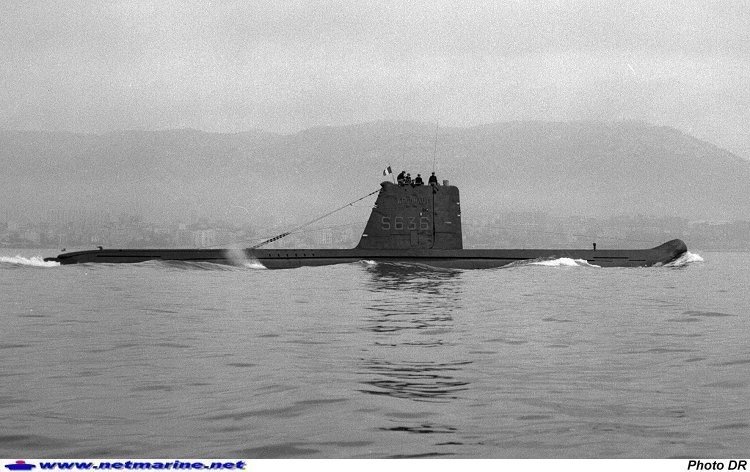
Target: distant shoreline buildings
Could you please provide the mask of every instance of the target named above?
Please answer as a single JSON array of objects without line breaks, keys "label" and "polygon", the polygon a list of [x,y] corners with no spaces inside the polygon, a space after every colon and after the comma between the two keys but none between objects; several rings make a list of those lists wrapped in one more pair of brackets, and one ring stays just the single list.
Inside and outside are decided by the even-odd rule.
[{"label": "distant shoreline buildings", "polygon": [[[528,247],[573,248],[588,247],[595,241],[599,248],[613,247],[642,248],[658,244],[666,238],[681,237],[693,248],[707,250],[750,251],[750,221],[716,222],[642,216],[621,216],[606,218],[555,216],[541,212],[508,212],[492,215],[463,215],[464,248],[496,247],[519,248]],[[270,225],[261,230],[250,226],[200,219],[190,222],[147,222],[136,216],[126,214],[112,217],[60,213],[51,215],[47,221],[0,220],[0,248],[91,248],[96,246],[130,248],[169,248],[186,247],[199,248],[232,246],[247,247],[283,232],[293,225]],[[293,234],[274,243],[269,247],[297,247],[342,248],[354,247],[359,240],[365,221],[350,224],[312,228],[298,234]]]}]

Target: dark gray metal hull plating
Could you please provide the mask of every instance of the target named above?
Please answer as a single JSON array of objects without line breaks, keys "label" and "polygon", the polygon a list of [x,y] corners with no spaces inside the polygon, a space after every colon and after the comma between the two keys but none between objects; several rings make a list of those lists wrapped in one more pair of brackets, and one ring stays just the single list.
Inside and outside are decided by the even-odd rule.
[{"label": "dark gray metal hull plating", "polygon": [[381,249],[248,249],[240,251],[217,249],[108,249],[63,253],[54,258],[45,259],[65,264],[88,263],[135,263],[154,260],[164,261],[204,262],[239,265],[256,261],[270,269],[294,268],[306,266],[320,266],[355,262],[363,260],[419,264],[442,268],[471,269],[501,267],[515,262],[539,259],[571,258],[586,261],[590,264],[605,267],[640,267],[666,264],[678,258],[688,250],[683,240],[675,239],[652,249],[632,250],[537,249],[454,249],[450,250],[428,249],[403,250]]},{"label": "dark gray metal hull plating", "polygon": [[[669,263],[687,252],[687,247],[683,241],[676,239],[651,249],[634,250],[506,249],[462,249],[461,215],[459,191],[455,186],[422,186],[398,185],[388,182],[383,182],[359,243],[354,249],[168,249],[105,249],[63,253],[54,258],[44,259],[65,264],[88,263],[135,263],[154,260],[162,261],[204,262],[241,265],[253,260],[270,269],[290,268],[348,263],[364,260],[419,264],[443,268],[470,269],[499,267],[525,260],[567,258],[584,260],[591,264],[604,267],[638,267]],[[273,241],[290,233],[285,233],[265,242]]]}]

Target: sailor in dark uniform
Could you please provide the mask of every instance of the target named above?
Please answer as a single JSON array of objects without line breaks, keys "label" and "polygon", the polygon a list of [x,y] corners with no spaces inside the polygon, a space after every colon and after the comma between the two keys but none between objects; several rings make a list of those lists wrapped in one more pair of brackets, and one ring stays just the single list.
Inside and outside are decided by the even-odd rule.
[{"label": "sailor in dark uniform", "polygon": [[397,179],[398,184],[400,185],[404,185],[405,183],[405,171],[402,171],[402,172],[398,174]]},{"label": "sailor in dark uniform", "polygon": [[417,176],[414,181],[414,185],[417,186],[421,186],[424,184],[422,178],[421,179],[421,174],[417,174]]},{"label": "sailor in dark uniform", "polygon": [[408,185],[412,184],[412,180],[409,172],[408,174],[407,172],[404,183]]},{"label": "sailor in dark uniform", "polygon": [[438,181],[435,175],[435,172],[432,172],[432,174],[429,178],[428,180],[428,184],[432,186],[436,186],[438,185]]}]

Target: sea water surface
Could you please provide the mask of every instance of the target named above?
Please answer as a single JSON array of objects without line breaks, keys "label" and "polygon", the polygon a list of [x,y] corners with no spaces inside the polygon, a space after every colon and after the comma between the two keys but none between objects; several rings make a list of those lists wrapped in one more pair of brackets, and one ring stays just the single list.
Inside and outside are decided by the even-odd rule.
[{"label": "sea water surface", "polygon": [[41,262],[42,252],[0,250],[0,357],[0,457],[233,457],[256,458],[646,458],[747,456],[750,448],[750,297],[748,293],[750,253],[700,253],[667,268],[601,269],[566,260],[488,270],[451,271],[364,261],[348,265],[275,271],[204,264],[158,263],[62,266]]}]

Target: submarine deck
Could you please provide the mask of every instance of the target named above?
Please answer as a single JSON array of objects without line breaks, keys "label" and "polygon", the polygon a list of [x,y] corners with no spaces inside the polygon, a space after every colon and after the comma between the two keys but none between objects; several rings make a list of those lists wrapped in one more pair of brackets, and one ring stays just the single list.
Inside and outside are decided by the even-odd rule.
[{"label": "submarine deck", "polygon": [[409,250],[379,249],[249,249],[240,250],[220,249],[106,249],[63,253],[53,258],[45,259],[65,264],[88,263],[135,263],[153,260],[170,261],[205,262],[240,265],[246,262],[256,260],[268,268],[293,268],[305,266],[320,266],[368,260],[422,264],[436,267],[466,269],[499,267],[523,260],[566,258],[586,260],[590,264],[606,267],[642,267],[671,262],[686,252],[687,248],[683,241],[676,239],[651,249],[628,250],[622,249],[607,250],[561,249],[416,249]]}]

